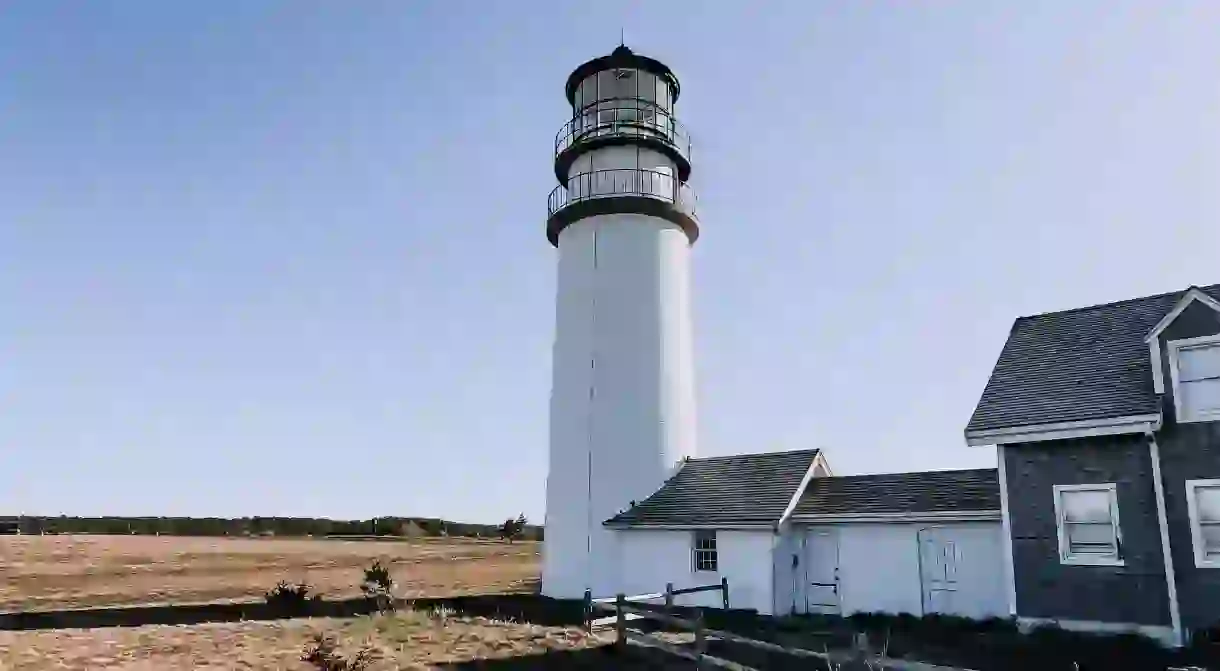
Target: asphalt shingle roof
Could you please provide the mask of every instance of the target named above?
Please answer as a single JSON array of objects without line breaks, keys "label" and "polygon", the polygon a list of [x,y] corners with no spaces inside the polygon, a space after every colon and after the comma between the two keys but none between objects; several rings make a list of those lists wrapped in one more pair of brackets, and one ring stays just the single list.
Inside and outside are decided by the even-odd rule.
[{"label": "asphalt shingle roof", "polygon": [[[1030,425],[1111,418],[1156,413],[1159,409],[1152,381],[1151,364],[1144,338],[1187,291],[1181,291],[1017,319],[966,429],[967,432]],[[1220,301],[1220,284],[1200,289]]]},{"label": "asphalt shingle roof", "polygon": [[628,510],[606,521],[606,525],[733,525],[777,523],[818,453],[817,449],[809,450],[691,459],[655,493]]},{"label": "asphalt shingle roof", "polygon": [[1000,510],[1000,500],[997,469],[958,470],[812,478],[792,515],[835,515],[983,511]]}]

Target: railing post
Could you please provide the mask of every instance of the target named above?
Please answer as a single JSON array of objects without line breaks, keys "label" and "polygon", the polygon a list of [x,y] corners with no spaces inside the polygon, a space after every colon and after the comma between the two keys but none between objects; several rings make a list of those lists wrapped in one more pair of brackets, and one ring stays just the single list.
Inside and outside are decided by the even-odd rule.
[{"label": "railing post", "polygon": [[694,646],[696,657],[696,666],[699,670],[705,668],[704,659],[706,652],[706,635],[702,608],[696,608],[694,617],[695,625],[695,642]]},{"label": "railing post", "polygon": [[592,598],[591,589],[586,589],[584,593],[584,623],[586,631],[591,631],[591,624],[593,617]]},{"label": "railing post", "polygon": [[620,653],[624,651],[627,644],[626,625],[626,616],[625,605],[626,599],[624,593],[618,593],[616,596],[616,645]]},{"label": "railing post", "polygon": [[672,609],[674,604],[673,583],[670,582],[666,584],[665,599],[665,608],[667,612]]},{"label": "railing post", "polygon": [[723,605],[723,609],[727,611],[730,608],[728,585],[727,577],[722,577],[721,584],[722,597]]}]

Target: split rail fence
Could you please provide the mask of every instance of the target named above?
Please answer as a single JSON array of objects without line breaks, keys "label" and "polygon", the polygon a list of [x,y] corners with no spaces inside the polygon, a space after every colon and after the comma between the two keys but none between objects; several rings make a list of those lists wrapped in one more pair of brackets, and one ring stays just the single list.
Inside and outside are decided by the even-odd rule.
[{"label": "split rail fence", "polygon": [[[586,591],[586,628],[590,629],[614,625],[616,630],[616,644],[622,651],[629,644],[652,648],[695,662],[698,668],[718,667],[738,671],[757,671],[752,668],[707,653],[708,640],[718,640],[741,645],[768,652],[827,661],[828,654],[796,648],[790,648],[706,627],[702,608],[695,608],[693,617],[683,618],[668,612],[674,605],[675,597],[687,594],[715,591],[721,591],[723,608],[728,611],[729,603],[727,578],[717,584],[677,589],[669,582],[664,592],[633,595],[618,594],[613,598],[592,599],[590,592]],[[694,644],[692,648],[671,643],[655,635],[627,628],[627,622],[634,620],[650,620],[669,627],[694,632]],[[663,599],[665,611],[656,610],[656,604],[647,603]],[[614,613],[610,617],[594,618],[597,611]]]}]

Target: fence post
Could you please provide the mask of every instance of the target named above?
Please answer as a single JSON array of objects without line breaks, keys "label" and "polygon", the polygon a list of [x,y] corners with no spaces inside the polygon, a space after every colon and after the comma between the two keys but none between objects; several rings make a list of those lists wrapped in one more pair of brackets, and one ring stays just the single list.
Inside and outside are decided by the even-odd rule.
[{"label": "fence post", "polygon": [[673,583],[670,582],[666,584],[665,599],[665,608],[667,612],[672,609],[674,604]]},{"label": "fence post", "polygon": [[722,577],[721,584],[723,608],[726,612],[730,607],[728,585],[727,577]]},{"label": "fence post", "polygon": [[592,598],[591,589],[586,589],[584,593],[584,624],[586,631],[591,631],[591,624],[593,617]]},{"label": "fence post", "polygon": [[625,593],[618,593],[616,597],[616,642],[619,652],[624,652],[627,644],[626,624],[625,597]]},{"label": "fence post", "polygon": [[696,608],[694,617],[695,629],[695,642],[696,666],[699,670],[705,668],[704,659],[706,652],[706,638],[703,613],[703,608]]}]

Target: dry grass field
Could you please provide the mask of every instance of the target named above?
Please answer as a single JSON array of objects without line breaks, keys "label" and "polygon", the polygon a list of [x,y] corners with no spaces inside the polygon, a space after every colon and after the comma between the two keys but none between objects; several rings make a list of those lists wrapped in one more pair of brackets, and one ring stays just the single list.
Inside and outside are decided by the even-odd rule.
[{"label": "dry grass field", "polygon": [[143,604],[176,604],[234,600],[257,600],[280,580],[307,583],[326,598],[357,596],[363,569],[378,559],[392,571],[396,596],[409,597],[521,591],[533,583],[539,574],[539,544],[527,542],[508,543],[468,539],[425,539],[409,542],[272,539],[65,535],[61,536],[0,536],[0,612]]},{"label": "dry grass field", "polygon": [[[535,586],[539,570],[539,544],[455,539],[427,539],[409,542],[113,536],[0,536],[0,612],[147,604],[180,604],[228,600],[256,601],[278,581],[305,582],[330,599],[357,596],[363,569],[378,559],[392,570],[396,596],[411,598],[529,591]],[[580,630],[464,616],[442,610],[346,619],[307,619],[172,626],[0,632],[0,670],[23,670],[302,669],[313,668],[299,660],[303,648],[315,633],[334,634],[345,652],[368,646],[376,660],[369,670],[430,668],[481,659],[512,657],[560,649],[579,649],[603,644]]]},{"label": "dry grass field", "polygon": [[[407,611],[389,615],[342,620],[303,619],[274,622],[209,624],[184,627],[167,626],[27,632],[0,632],[0,669],[17,671],[88,670],[154,671],[187,669],[304,670],[315,668],[299,660],[302,652],[317,632],[334,635],[346,657],[365,647],[372,651],[372,662],[366,671],[388,671],[392,669],[428,669],[465,664],[478,660],[485,664],[499,660],[520,659],[549,651],[572,651],[605,645],[609,639],[588,636],[581,628],[544,627],[522,623],[462,617],[447,613]],[[549,668],[570,668],[570,662],[558,657]],[[602,668],[620,668],[599,654]],[[529,668],[528,661],[517,668]]]}]

